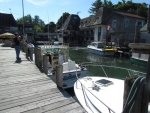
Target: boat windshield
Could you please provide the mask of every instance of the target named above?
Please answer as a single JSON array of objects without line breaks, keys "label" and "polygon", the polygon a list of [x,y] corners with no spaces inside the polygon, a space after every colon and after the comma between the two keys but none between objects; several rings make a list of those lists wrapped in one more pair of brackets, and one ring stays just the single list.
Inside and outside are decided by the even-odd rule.
[{"label": "boat windshield", "polygon": [[102,43],[98,43],[97,48],[103,48],[104,46],[104,44]]}]

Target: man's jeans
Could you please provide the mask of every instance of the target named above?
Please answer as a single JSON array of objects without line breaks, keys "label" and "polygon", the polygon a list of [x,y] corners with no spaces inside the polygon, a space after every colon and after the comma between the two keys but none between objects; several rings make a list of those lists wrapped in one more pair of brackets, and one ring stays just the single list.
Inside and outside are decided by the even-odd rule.
[{"label": "man's jeans", "polygon": [[20,52],[20,46],[16,45],[14,46],[16,53],[16,59],[19,60],[20,60],[20,56],[19,58]]}]

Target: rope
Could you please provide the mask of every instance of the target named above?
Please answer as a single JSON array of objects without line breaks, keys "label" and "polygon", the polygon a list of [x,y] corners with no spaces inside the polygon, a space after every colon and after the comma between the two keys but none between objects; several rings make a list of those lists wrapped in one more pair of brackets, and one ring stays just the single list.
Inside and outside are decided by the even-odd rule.
[{"label": "rope", "polygon": [[145,81],[145,77],[138,77],[134,82],[132,86],[127,99],[124,107],[123,113],[130,113],[133,108],[133,106],[135,102],[137,96],[139,92],[141,87],[144,85]]}]

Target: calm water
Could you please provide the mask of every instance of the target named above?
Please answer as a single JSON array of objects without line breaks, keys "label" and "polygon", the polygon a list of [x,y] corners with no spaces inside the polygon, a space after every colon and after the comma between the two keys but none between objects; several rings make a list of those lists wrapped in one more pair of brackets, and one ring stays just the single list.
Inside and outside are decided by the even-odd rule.
[{"label": "calm water", "polygon": [[[76,63],[89,62],[93,62],[103,65],[114,66],[126,68],[131,69],[142,72],[146,73],[146,67],[142,67],[134,65],[133,65],[130,63],[130,59],[128,58],[122,58],[108,57],[104,57],[92,54],[89,53],[86,48],[82,48],[74,47],[75,48],[70,48],[69,54],[70,58],[76,62]],[[104,69],[109,71],[107,72],[109,77],[117,78],[121,78],[122,79],[126,77],[127,75],[128,77],[128,73],[123,71],[124,70],[120,70],[116,69],[116,73],[112,73],[114,72],[114,67],[113,70],[110,70],[110,68],[108,69]],[[102,72],[101,68],[98,66],[89,66],[91,67],[87,67],[89,72],[93,75],[96,76],[105,76]]]},{"label": "calm water", "polygon": [[[86,48],[82,48],[74,47],[75,48],[70,48],[69,50],[69,54],[70,58],[76,62],[76,63],[91,62],[95,62],[102,65],[114,66],[126,68],[142,72],[146,73],[146,67],[141,67],[134,65],[133,66],[130,62],[130,59],[128,58],[123,58],[107,57],[103,57],[92,54],[89,54]],[[108,77],[118,78],[120,79],[124,79],[124,78],[129,76],[128,72],[123,70],[111,68],[112,69],[108,68],[109,69],[105,68],[105,72],[106,70],[107,72]],[[87,67],[89,72],[90,72],[91,75],[96,76],[105,76],[105,75],[102,70],[99,66],[91,66]],[[74,91],[74,89],[72,88],[66,90],[70,95],[75,96]]]}]

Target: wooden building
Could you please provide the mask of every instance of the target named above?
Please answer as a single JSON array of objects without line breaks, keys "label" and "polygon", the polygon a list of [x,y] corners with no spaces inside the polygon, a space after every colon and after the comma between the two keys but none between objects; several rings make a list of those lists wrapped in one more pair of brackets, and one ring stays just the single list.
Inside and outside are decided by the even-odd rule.
[{"label": "wooden building", "polygon": [[13,33],[14,34],[17,30],[18,32],[18,28],[17,23],[14,18],[12,14],[10,14],[0,13],[0,34],[8,32]]},{"label": "wooden building", "polygon": [[[93,31],[94,39],[90,41],[110,41],[115,42],[118,46],[127,45],[130,43],[138,40],[136,36],[135,36],[138,31],[139,33],[139,29],[142,27],[143,27],[145,20],[146,19],[137,15],[123,12],[115,11],[115,10],[103,7],[101,7],[97,13],[93,16],[87,17],[89,18],[81,19],[80,26],[80,30],[82,30],[82,32],[86,32],[88,35],[87,31],[88,29],[92,29]],[[84,25],[87,25],[85,29]],[[84,39],[86,37],[85,35]],[[89,32],[91,32],[90,30]]]},{"label": "wooden building", "polygon": [[79,36],[80,34],[79,29],[80,21],[80,17],[78,15],[72,14],[70,15],[69,15],[67,19],[61,28],[57,30],[58,35],[59,33],[59,38],[62,38],[64,44],[65,43],[69,43],[71,47],[72,46],[77,45],[80,40]]}]

